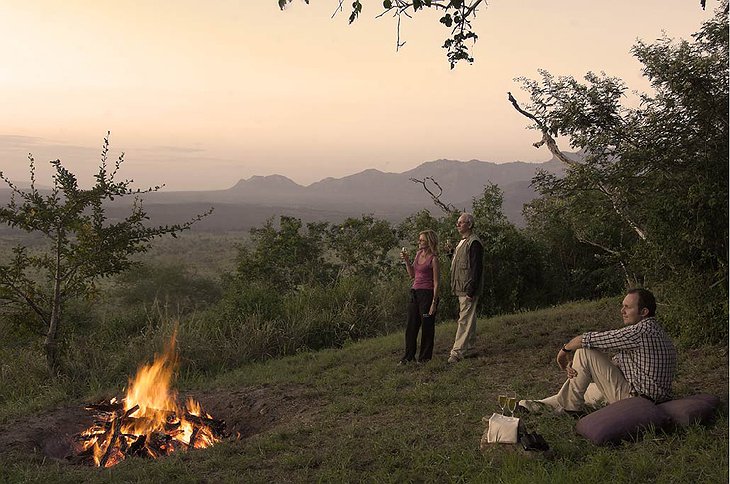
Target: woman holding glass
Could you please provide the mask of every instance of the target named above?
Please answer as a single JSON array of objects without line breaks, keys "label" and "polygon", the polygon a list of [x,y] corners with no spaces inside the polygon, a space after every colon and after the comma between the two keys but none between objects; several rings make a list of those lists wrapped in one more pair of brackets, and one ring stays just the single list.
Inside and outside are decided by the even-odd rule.
[{"label": "woman holding glass", "polygon": [[406,269],[413,282],[410,294],[407,315],[407,325],[405,335],[405,355],[400,359],[399,366],[414,361],[416,357],[417,340],[419,328],[421,332],[420,351],[418,357],[418,362],[425,362],[431,359],[434,345],[435,325],[435,318],[438,302],[439,276],[438,245],[438,238],[435,232],[431,230],[426,230],[419,233],[418,244],[419,248],[411,264],[407,250],[403,249],[401,256],[405,263]]}]

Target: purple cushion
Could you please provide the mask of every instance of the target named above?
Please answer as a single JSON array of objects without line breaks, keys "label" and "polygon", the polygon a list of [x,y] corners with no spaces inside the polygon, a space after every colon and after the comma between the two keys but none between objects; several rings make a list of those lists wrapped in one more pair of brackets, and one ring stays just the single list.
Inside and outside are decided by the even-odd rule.
[{"label": "purple cushion", "polygon": [[706,394],[700,394],[664,402],[657,406],[668,415],[673,423],[677,426],[687,426],[698,423],[705,423],[711,420],[720,404],[720,399],[712,395]]},{"label": "purple cushion", "polygon": [[617,442],[635,437],[647,428],[652,426],[657,429],[663,428],[669,421],[668,415],[652,402],[642,397],[631,397],[614,403],[581,418],[576,425],[576,431],[585,438],[598,445]]}]

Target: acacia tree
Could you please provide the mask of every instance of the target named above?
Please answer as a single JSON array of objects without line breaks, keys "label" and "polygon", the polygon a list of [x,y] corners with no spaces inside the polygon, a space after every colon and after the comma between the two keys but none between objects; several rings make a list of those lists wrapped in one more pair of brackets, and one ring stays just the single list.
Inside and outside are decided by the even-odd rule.
[{"label": "acacia tree", "polygon": [[[47,248],[37,251],[20,244],[13,248],[10,260],[0,266],[0,302],[6,309],[28,307],[36,315],[41,327],[37,331],[45,336],[43,345],[49,370],[58,372],[59,337],[63,322],[63,311],[65,303],[72,298],[93,294],[98,279],[122,272],[134,264],[133,255],[147,250],[152,239],[165,235],[175,236],[209,213],[198,215],[186,223],[152,227],[147,225],[148,217],[142,206],[141,195],[159,190],[160,185],[143,190],[131,188],[132,180],[117,181],[116,177],[125,156],[121,154],[111,168],[108,163],[109,139],[108,133],[104,140],[99,169],[95,176],[95,184],[89,189],[81,188],[75,175],[65,168],[59,159],[50,162],[55,171],[52,190],[42,190],[36,187],[35,164],[33,157],[29,156],[30,186],[27,190],[21,189],[0,171],[0,177],[12,191],[11,201],[0,209],[0,222],[29,233],[41,234],[47,242]],[[130,215],[120,221],[112,220],[107,216],[105,203],[128,196],[134,196]]]},{"label": "acacia tree", "polygon": [[[543,134],[536,146],[547,145],[551,152],[568,166],[563,180],[544,174],[535,181],[544,196],[560,199],[569,205],[570,222],[579,238],[607,253],[614,253],[627,268],[627,282],[634,285],[638,281],[650,286],[684,281],[683,305],[696,311],[691,319],[711,319],[715,324],[686,323],[685,331],[704,338],[721,339],[727,334],[728,187],[728,4],[725,0],[692,40],[676,42],[664,37],[652,44],[638,42],[632,52],[644,66],[643,71],[653,87],[653,93],[641,95],[639,107],[628,107],[623,104],[627,88],[620,79],[589,73],[583,83],[569,77],[555,77],[542,70],[540,81],[522,79],[523,88],[530,94],[530,103],[523,109],[510,93],[509,99],[520,113],[531,119],[534,128]],[[581,151],[585,157],[578,162],[567,158],[557,145],[556,136],[567,136],[572,149]]]}]

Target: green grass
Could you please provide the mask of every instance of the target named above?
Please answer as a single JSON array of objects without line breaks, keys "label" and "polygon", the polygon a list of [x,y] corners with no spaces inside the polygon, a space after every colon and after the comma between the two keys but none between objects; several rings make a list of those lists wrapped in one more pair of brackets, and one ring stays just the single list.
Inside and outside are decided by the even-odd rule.
[{"label": "green grass", "polygon": [[[575,434],[573,418],[548,415],[525,415],[527,428],[542,433],[553,449],[549,455],[533,455],[510,445],[492,445],[483,452],[478,448],[485,425],[481,419],[497,410],[496,397],[501,390],[512,389],[523,398],[543,397],[556,391],[563,378],[553,359],[560,344],[580,331],[617,326],[618,298],[570,304],[544,310],[488,319],[479,321],[478,355],[451,366],[445,362],[455,330],[453,321],[437,325],[435,359],[424,365],[395,366],[402,352],[402,333],[351,343],[341,349],[306,353],[244,366],[208,379],[193,376],[178,383],[181,390],[218,403],[228,398],[233,406],[225,411],[227,421],[256,430],[206,450],[183,453],[156,461],[130,459],[109,470],[66,465],[43,457],[42,452],[6,452],[0,456],[0,482],[507,482],[524,483],[647,482],[728,482],[728,413],[724,409],[713,424],[666,433],[649,433],[639,440],[612,447],[597,447]],[[675,388],[678,395],[708,391],[726,400],[728,392],[727,347],[708,347],[680,352],[680,364]],[[4,427],[36,414],[40,408],[38,395],[30,391],[15,400],[28,405],[24,410],[8,413]],[[47,408],[56,408],[91,396],[83,395],[62,402],[50,397]]]}]

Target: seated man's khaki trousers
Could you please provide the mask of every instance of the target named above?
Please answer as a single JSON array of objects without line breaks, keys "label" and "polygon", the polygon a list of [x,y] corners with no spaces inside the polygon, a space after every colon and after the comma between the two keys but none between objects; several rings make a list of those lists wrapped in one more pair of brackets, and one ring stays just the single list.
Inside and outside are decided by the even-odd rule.
[{"label": "seated man's khaki trousers", "polygon": [[577,376],[567,379],[557,394],[539,401],[557,409],[561,408],[568,411],[580,411],[586,407],[598,407],[631,397],[632,388],[618,367],[614,365],[608,355],[597,350],[581,348],[575,351],[572,363],[572,367],[578,372]]}]

